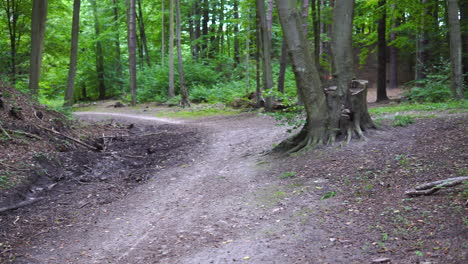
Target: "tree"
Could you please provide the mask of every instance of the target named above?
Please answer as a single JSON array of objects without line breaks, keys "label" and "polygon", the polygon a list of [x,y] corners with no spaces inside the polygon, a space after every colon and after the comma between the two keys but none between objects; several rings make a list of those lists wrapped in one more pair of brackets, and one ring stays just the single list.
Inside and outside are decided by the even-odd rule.
[{"label": "tree", "polygon": [[[367,111],[366,88],[363,82],[355,81],[351,82],[349,78],[353,75],[346,70],[352,69],[348,66],[352,63],[351,48],[351,23],[353,15],[354,1],[343,0],[334,7],[334,37],[340,36],[340,39],[332,40],[335,46],[334,50],[342,48],[334,57],[337,62],[337,87],[326,88],[327,96],[322,86],[321,81],[311,51],[308,46],[308,42],[303,33],[303,26],[300,13],[297,9],[297,0],[276,0],[284,37],[286,41],[292,64],[298,90],[303,100],[307,118],[304,126],[298,134],[280,144],[279,148],[294,152],[306,147],[315,146],[334,142],[336,137],[340,135],[347,136],[348,142],[351,138],[353,129],[359,136],[363,136],[362,130],[374,126]],[[340,113],[340,117],[337,121],[337,113]]]},{"label": "tree", "polygon": [[44,38],[46,26],[46,22],[48,1],[46,0],[33,0],[32,16],[31,33],[31,47],[30,68],[30,72],[29,89],[33,95],[37,96],[38,94],[39,83],[40,73],[42,63],[42,59],[44,44]]},{"label": "tree", "polygon": [[146,34],[144,21],[142,7],[141,0],[137,0],[138,2],[138,15],[137,15],[139,31],[140,35],[142,49],[143,55],[144,53],[144,58],[148,66],[151,67],[151,63],[149,53]]},{"label": "tree", "polygon": [[104,79],[105,79],[104,58],[102,44],[100,37],[101,33],[101,28],[96,0],[91,0],[91,3],[94,19],[96,50],[96,68],[98,80],[98,84],[99,98],[102,100],[106,98],[106,89]]},{"label": "tree", "polygon": [[449,24],[450,46],[451,75],[451,84],[452,94],[454,99],[461,100],[464,98],[463,89],[463,80],[462,57],[461,34],[459,16],[459,8],[457,0],[447,0]]},{"label": "tree", "polygon": [[377,102],[385,101],[388,100],[386,89],[386,78],[387,74],[386,73],[387,69],[386,64],[386,51],[387,47],[386,38],[386,0],[379,0],[378,5],[381,12],[378,22],[378,50],[377,83]]},{"label": "tree", "polygon": [[174,74],[174,5],[173,0],[169,0],[170,9],[169,20],[169,84],[168,97],[172,99],[175,95]]},{"label": "tree", "polygon": [[180,86],[181,98],[181,106],[184,107],[190,107],[190,103],[189,102],[187,89],[186,85],[184,72],[183,67],[182,49],[181,38],[181,23],[180,4],[180,0],[175,0],[176,12],[176,35],[177,43],[178,65],[178,69]]},{"label": "tree", "polygon": [[81,0],[74,0],[72,26],[71,41],[70,62],[68,78],[67,87],[65,95],[65,101],[64,106],[71,106],[74,101],[74,85],[75,81],[78,50],[78,41],[80,13]]},{"label": "tree", "polygon": [[124,94],[122,79],[123,81],[123,73],[121,57],[120,40],[119,19],[120,21],[119,14],[119,9],[118,0],[112,0],[113,2],[113,20],[115,28],[115,39],[114,46],[115,44],[116,57],[115,61],[116,65],[116,71],[118,80],[117,83],[119,87],[119,91],[120,89]]},{"label": "tree", "polygon": [[22,6],[25,3],[21,0],[2,0],[1,3],[5,12],[6,16],[5,16],[8,29],[10,44],[10,54],[11,80],[14,85],[16,83],[17,61],[17,56],[18,48],[22,34],[21,27],[24,27],[23,23],[20,23],[20,17],[23,15]]},{"label": "tree", "polygon": [[[260,25],[259,24],[260,29],[261,49],[263,81],[263,90],[271,90],[273,87],[272,71],[271,60],[271,43],[268,32],[267,22],[266,15],[265,4],[263,0],[256,0],[256,4]],[[268,96],[265,101],[265,107],[266,111],[272,111],[272,100],[271,96]]]},{"label": "tree", "polygon": [[136,74],[136,0],[129,0],[128,11],[128,43],[129,61],[130,83],[130,88],[132,101],[132,105],[136,105],[136,91],[137,87]]}]

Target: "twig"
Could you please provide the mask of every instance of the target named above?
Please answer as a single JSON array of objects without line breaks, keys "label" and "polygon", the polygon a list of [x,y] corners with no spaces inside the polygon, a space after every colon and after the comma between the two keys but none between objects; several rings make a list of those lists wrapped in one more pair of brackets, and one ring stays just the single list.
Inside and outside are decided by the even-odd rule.
[{"label": "twig", "polygon": [[0,209],[0,213],[7,212],[5,211],[13,210],[30,205],[39,201],[43,200],[45,198],[34,198],[32,199],[23,201],[18,203],[14,205],[1,208]]},{"label": "twig", "polygon": [[54,130],[43,127],[39,125],[37,125],[38,127],[47,131],[55,134],[60,135],[79,144],[95,151],[100,151],[99,149],[95,147],[81,141],[72,137],[65,135]]},{"label": "twig", "polygon": [[459,177],[451,178],[443,180],[427,183],[417,186],[414,190],[410,190],[405,192],[405,195],[413,197],[413,196],[430,195],[438,191],[443,188],[452,187],[458,185],[462,183],[466,180],[468,180],[468,176],[462,176],[464,177]]},{"label": "twig", "polygon": [[4,167],[20,171],[30,171],[30,169],[23,169],[17,168],[13,166],[6,164],[2,162],[0,162],[0,165],[4,166]]},{"label": "twig", "polygon": [[10,135],[8,133],[1,125],[0,123],[0,131],[9,139],[11,139]]},{"label": "twig", "polygon": [[23,131],[13,130],[6,130],[9,132],[13,134],[17,134],[22,135],[33,138],[40,140],[42,140],[42,137],[29,133]]}]

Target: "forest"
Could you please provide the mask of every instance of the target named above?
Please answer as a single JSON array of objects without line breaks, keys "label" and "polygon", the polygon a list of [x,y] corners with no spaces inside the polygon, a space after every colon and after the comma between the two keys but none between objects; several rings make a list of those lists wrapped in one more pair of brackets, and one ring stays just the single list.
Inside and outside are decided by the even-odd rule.
[{"label": "forest", "polygon": [[0,263],[404,263],[467,263],[468,225],[467,101],[464,96],[468,86],[468,1],[456,0],[50,0],[0,0],[0,225]]}]

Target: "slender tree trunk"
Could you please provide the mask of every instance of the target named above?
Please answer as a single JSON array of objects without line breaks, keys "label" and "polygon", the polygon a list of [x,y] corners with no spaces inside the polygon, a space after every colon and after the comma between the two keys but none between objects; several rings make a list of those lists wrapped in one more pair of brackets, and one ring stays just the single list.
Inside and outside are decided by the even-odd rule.
[{"label": "slender tree trunk", "polygon": [[184,107],[190,107],[190,106],[187,89],[185,81],[185,77],[183,67],[182,49],[181,38],[181,23],[180,4],[180,0],[175,0],[176,14],[176,32],[177,44],[178,64],[178,68],[180,85],[181,99],[181,106]]},{"label": "slender tree trunk", "polygon": [[302,0],[302,14],[303,20],[302,20],[304,24],[303,23],[304,30],[304,34],[306,37],[307,39],[308,31],[308,18],[309,8],[308,10],[309,4],[309,0]]},{"label": "slender tree trunk", "polygon": [[142,8],[141,0],[138,0],[138,16],[139,20],[138,21],[140,36],[142,44],[144,55],[145,60],[147,65],[150,67],[151,67],[151,63],[150,58],[148,47],[146,34],[144,20]]},{"label": "slender tree trunk", "polygon": [[117,84],[118,86],[120,91],[124,94],[123,80],[123,73],[121,57],[120,39],[119,20],[119,7],[118,0],[113,0],[113,8],[115,32],[115,41],[114,45],[115,45],[116,58],[116,62]]},{"label": "slender tree trunk", "polygon": [[[203,3],[203,12],[202,31],[203,38],[202,51],[203,57],[205,57],[207,56],[207,52],[208,44],[207,45],[208,39],[207,39],[209,31],[208,25],[209,21],[209,2],[208,0],[204,0]],[[236,3],[235,1],[234,4]]]},{"label": "slender tree trunk", "polygon": [[286,72],[287,60],[288,56],[287,51],[286,41],[283,37],[282,46],[281,56],[280,63],[280,67],[278,79],[278,91],[282,93],[284,93],[285,74]]},{"label": "slender tree trunk", "polygon": [[219,12],[220,12],[219,17],[219,23],[217,33],[217,47],[218,53],[223,54],[224,46],[223,48],[224,42],[224,14],[225,4],[224,0],[222,0],[220,1],[220,5]]},{"label": "slender tree trunk", "polygon": [[429,8],[428,7],[428,0],[420,0],[423,6],[423,10],[421,16],[421,25],[420,32],[418,35],[417,43],[416,60],[416,66],[415,77],[417,81],[421,80],[426,78],[426,75],[424,67],[426,67],[428,62],[428,56],[429,37],[428,28],[429,24],[427,20],[428,12]]},{"label": "slender tree trunk", "polygon": [[136,71],[136,0],[129,0],[128,20],[128,39],[129,65],[130,79],[131,103],[133,106],[136,105],[136,92],[137,88]]},{"label": "slender tree trunk", "polygon": [[[468,2],[466,1],[460,1],[460,18],[462,37],[462,53],[463,57],[462,59],[463,71],[461,72],[467,73],[468,71]],[[468,74],[464,74],[464,85],[468,86]]]},{"label": "slender tree trunk", "polygon": [[268,7],[266,16],[267,26],[268,37],[271,41],[272,35],[272,31],[273,17],[274,1],[272,0],[268,0]]},{"label": "slender tree trunk", "polygon": [[387,72],[386,74],[387,69],[386,64],[386,51],[387,47],[386,42],[386,0],[379,0],[379,9],[382,10],[378,22],[378,51],[377,84],[377,102],[388,100],[386,89],[386,80]]},{"label": "slender tree trunk", "polygon": [[172,99],[175,95],[174,73],[174,4],[174,0],[170,0],[169,2],[170,8],[169,6],[170,11],[169,16],[169,65],[169,84],[168,97]]},{"label": "slender tree trunk", "polygon": [[[265,4],[263,0],[256,0],[256,4],[258,15],[260,22],[260,31],[262,47],[262,58],[263,80],[263,87],[264,91],[271,90],[273,87],[272,71],[271,60],[271,43],[267,29],[267,26]],[[265,111],[272,111],[273,103],[273,98],[269,95],[265,100]]]},{"label": "slender tree trunk", "polygon": [[4,9],[6,14],[6,18],[8,29],[9,36],[10,40],[10,53],[11,81],[13,85],[16,83],[16,65],[17,51],[19,43],[19,39],[17,40],[18,31],[17,33],[18,20],[21,14],[19,9],[19,5],[22,1],[14,0],[5,0],[4,3]]},{"label": "slender tree trunk", "polygon": [[76,72],[78,44],[79,25],[79,21],[81,1],[79,0],[74,0],[73,13],[72,23],[71,44],[71,48],[70,63],[68,77],[67,87],[65,95],[65,101],[64,105],[69,106],[73,105],[74,99],[74,88]]},{"label": "slender tree trunk", "polygon": [[46,26],[46,22],[48,1],[46,0],[33,0],[32,18],[31,33],[31,46],[30,69],[30,76],[29,89],[34,96],[38,95],[39,82],[40,76],[40,72],[42,63],[42,59],[44,44],[44,38]]},{"label": "slender tree trunk", "polygon": [[194,42],[195,40],[194,49],[194,58],[197,62],[198,61],[200,54],[200,43],[199,43],[201,35],[201,29],[200,31],[201,24],[201,20],[200,5],[198,1],[195,1],[194,4],[194,9],[195,23],[194,28],[195,26],[194,33]]},{"label": "slender tree trunk", "polygon": [[[392,44],[389,49],[389,68],[390,66],[389,73],[389,87],[390,89],[394,89],[398,87],[398,52],[397,47],[393,44]],[[392,42],[396,40],[397,36],[395,29],[398,25],[397,20],[396,18],[392,26],[392,30],[390,34],[390,41]],[[396,8],[396,6],[392,4],[392,8]]]},{"label": "slender tree trunk", "polygon": [[99,99],[102,100],[106,98],[106,90],[104,81],[105,77],[104,68],[104,58],[103,54],[102,43],[100,39],[101,29],[97,7],[96,2],[96,0],[91,0],[92,9],[94,18],[95,33],[96,41],[96,69],[97,71],[98,83]]},{"label": "slender tree trunk", "polygon": [[318,0],[312,0],[311,6],[313,19],[313,25],[314,45],[314,59],[316,63],[316,66],[320,73],[320,23],[321,19],[320,16],[321,12],[320,1]]},{"label": "slender tree trunk", "polygon": [[259,15],[257,11],[256,13],[256,52],[255,56],[256,62],[256,91],[255,93],[256,107],[262,107],[262,99],[261,80],[261,57],[262,43],[261,32],[259,24],[260,24],[259,19]]},{"label": "slender tree trunk", "polygon": [[239,17],[238,0],[234,0],[233,6],[234,18],[236,22],[234,25],[234,61],[238,64],[240,63],[239,38],[239,22],[238,24]]},{"label": "slender tree trunk", "polygon": [[246,94],[248,95],[250,91],[250,16],[248,13],[247,17],[247,21],[248,21],[246,28],[246,41],[245,43],[246,47],[245,51],[246,51],[245,57],[246,71]]},{"label": "slender tree trunk", "polygon": [[461,100],[464,99],[463,83],[462,54],[462,48],[461,33],[459,17],[459,8],[457,0],[447,0],[449,24],[450,44],[450,50],[451,72],[451,86],[453,98],[457,100]]},{"label": "slender tree trunk", "polygon": [[164,13],[165,15],[165,9],[164,4],[165,0],[161,0],[161,17],[162,15],[161,22],[161,66],[164,66],[165,64],[165,25],[165,18]]}]

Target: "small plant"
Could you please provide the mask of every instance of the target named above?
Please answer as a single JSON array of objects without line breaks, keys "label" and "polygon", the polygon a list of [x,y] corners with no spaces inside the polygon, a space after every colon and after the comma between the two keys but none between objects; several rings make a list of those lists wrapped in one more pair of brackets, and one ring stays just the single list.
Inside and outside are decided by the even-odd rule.
[{"label": "small plant", "polygon": [[403,154],[400,154],[395,156],[395,160],[397,160],[400,166],[405,166],[409,164],[410,162],[408,158],[408,157]]},{"label": "small plant", "polygon": [[284,179],[291,178],[295,177],[297,174],[297,173],[292,171],[290,172],[286,172],[279,176],[280,179]]},{"label": "small plant", "polygon": [[401,127],[406,127],[410,125],[411,124],[415,123],[415,121],[413,117],[408,115],[396,115],[392,124],[392,126],[396,127],[400,126]]},{"label": "small plant", "polygon": [[337,193],[334,191],[330,191],[326,193],[321,197],[321,200],[323,200],[335,197]]}]

